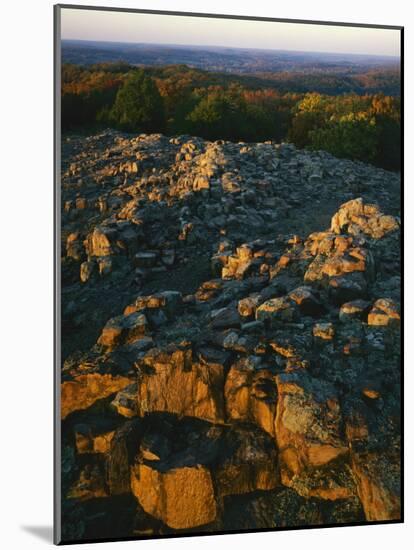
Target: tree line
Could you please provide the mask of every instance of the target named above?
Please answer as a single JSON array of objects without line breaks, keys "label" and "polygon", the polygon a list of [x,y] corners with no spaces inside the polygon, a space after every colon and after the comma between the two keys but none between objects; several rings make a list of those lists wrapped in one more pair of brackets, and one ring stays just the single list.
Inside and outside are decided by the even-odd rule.
[{"label": "tree line", "polygon": [[210,140],[221,139],[252,142],[268,140],[289,141],[302,148],[323,149],[337,156],[359,160],[392,170],[400,170],[400,98],[381,94],[360,94],[352,92],[329,95],[316,92],[301,93],[280,91],[276,87],[263,87],[257,79],[252,80],[180,66],[174,66],[140,69],[121,63],[108,63],[84,67],[68,64],[62,66],[62,130],[91,129],[110,126],[127,132],[142,133],[160,132],[168,135],[183,134],[197,135]]}]

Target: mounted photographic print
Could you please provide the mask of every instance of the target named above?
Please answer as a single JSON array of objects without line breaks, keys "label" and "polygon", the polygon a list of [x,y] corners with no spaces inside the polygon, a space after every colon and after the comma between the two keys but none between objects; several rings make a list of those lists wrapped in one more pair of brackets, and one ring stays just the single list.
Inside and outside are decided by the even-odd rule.
[{"label": "mounted photographic print", "polygon": [[59,5],[55,7],[55,296],[55,542],[59,544],[398,522],[402,522],[401,210],[402,206],[402,27]]}]

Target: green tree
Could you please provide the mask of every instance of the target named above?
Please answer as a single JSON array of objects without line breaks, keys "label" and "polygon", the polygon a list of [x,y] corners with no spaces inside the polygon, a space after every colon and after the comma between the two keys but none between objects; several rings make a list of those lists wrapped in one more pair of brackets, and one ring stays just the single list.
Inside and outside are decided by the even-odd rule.
[{"label": "green tree", "polygon": [[234,87],[226,90],[220,89],[210,90],[200,101],[187,117],[187,121],[190,123],[190,132],[208,139],[245,139],[248,128],[246,117],[247,111],[247,106],[238,87]]},{"label": "green tree", "polygon": [[325,127],[313,130],[309,132],[309,148],[317,150],[321,149],[329,152],[338,157],[342,157],[359,160],[366,162],[375,162],[378,152],[378,129],[375,123],[375,119],[362,115],[356,116],[352,114],[342,117],[336,121],[328,123]]},{"label": "green tree", "polygon": [[138,70],[131,73],[118,92],[110,114],[112,121],[121,129],[125,131],[136,132],[160,132],[164,131],[165,123],[165,118],[163,100],[153,79],[147,76],[143,70]]}]

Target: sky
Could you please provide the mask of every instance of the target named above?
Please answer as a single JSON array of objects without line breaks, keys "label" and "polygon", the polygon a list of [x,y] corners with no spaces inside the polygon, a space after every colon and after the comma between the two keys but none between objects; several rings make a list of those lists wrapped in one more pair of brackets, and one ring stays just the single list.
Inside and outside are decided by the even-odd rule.
[{"label": "sky", "polygon": [[73,39],[121,42],[218,46],[283,50],[400,56],[400,34],[398,30],[289,23],[180,16],[74,9],[63,8],[61,19],[62,39]]}]

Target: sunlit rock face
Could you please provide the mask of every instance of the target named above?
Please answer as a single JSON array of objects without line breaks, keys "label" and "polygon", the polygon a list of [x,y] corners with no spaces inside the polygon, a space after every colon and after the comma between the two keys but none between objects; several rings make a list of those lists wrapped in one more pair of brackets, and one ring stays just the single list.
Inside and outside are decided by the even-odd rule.
[{"label": "sunlit rock face", "polygon": [[211,523],[216,519],[217,509],[211,476],[208,470],[202,466],[178,468],[165,473],[160,472],[143,464],[133,467],[132,472],[131,490],[145,511],[151,515],[162,520],[165,524],[174,529],[183,529],[195,527]]},{"label": "sunlit rock face", "polygon": [[153,412],[168,412],[180,415],[200,418],[214,422],[224,422],[224,404],[223,397],[224,375],[223,364],[203,364],[193,359],[192,348],[176,349],[169,352],[154,350],[148,353],[142,361],[140,373],[138,379],[138,404],[140,416]]},{"label": "sunlit rock face", "polygon": [[378,205],[374,204],[365,204],[362,198],[358,198],[350,201],[342,205],[332,219],[331,230],[338,234],[345,232],[352,234],[362,233],[379,240],[389,233],[398,229],[398,222],[393,216],[385,215],[380,212]]},{"label": "sunlit rock face", "polygon": [[269,370],[265,368],[258,368],[258,363],[251,358],[243,358],[233,365],[231,367],[226,378],[224,393],[227,418],[231,420],[249,422],[255,423],[272,436],[274,435],[274,424],[276,411],[277,389],[274,374]]},{"label": "sunlit rock face", "polygon": [[342,435],[340,406],[336,391],[329,383],[314,379],[304,372],[287,373],[277,376],[278,402],[275,430],[280,456],[282,482],[304,496],[315,496],[332,500],[350,497],[354,494],[354,486],[348,465],[348,446]]},{"label": "sunlit rock face", "polygon": [[60,399],[61,403],[61,415],[63,419],[72,413],[90,408],[96,403],[109,397],[131,384],[135,377],[133,366],[133,353],[127,352],[120,354],[116,352],[102,355],[96,348],[88,352],[67,361],[62,373],[62,378]]},{"label": "sunlit rock face", "polygon": [[103,399],[124,388],[132,382],[128,377],[109,374],[92,373],[90,374],[82,374],[62,383],[61,390],[61,414],[62,418],[75,411],[88,408],[98,400]]},{"label": "sunlit rock face", "polygon": [[120,537],[147,536],[396,520],[401,515],[400,428],[400,273],[399,175],[318,152],[301,151],[288,144],[211,142],[190,136],[167,137],[157,134],[134,136],[108,131],[88,138],[74,138],[63,144],[62,281],[62,370],[61,385],[63,510],[71,531],[93,538],[116,524]]}]

